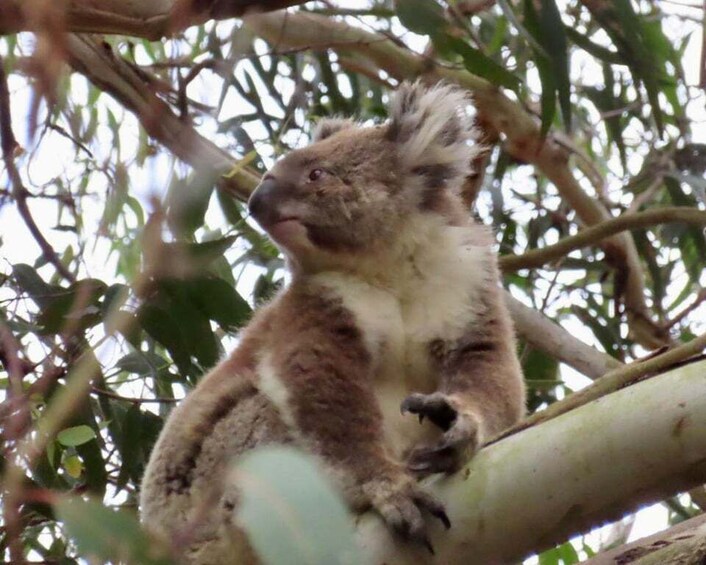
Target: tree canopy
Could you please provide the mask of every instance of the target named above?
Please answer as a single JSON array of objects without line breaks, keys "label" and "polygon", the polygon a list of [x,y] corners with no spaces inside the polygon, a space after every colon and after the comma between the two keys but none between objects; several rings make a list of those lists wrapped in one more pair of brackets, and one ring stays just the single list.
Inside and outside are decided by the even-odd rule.
[{"label": "tree canopy", "polygon": [[[525,500],[544,521],[564,522],[539,539],[519,536],[513,560],[535,552],[540,563],[574,563],[606,548],[586,538],[567,539],[634,510],[639,504],[663,501],[673,525],[706,510],[706,456],[695,446],[706,443],[706,427],[693,432],[697,411],[680,416],[680,403],[706,404],[693,382],[704,374],[703,360],[678,369],[706,348],[706,114],[706,55],[700,52],[704,7],[695,3],[648,0],[368,0],[364,2],[261,0],[164,0],[156,2],[9,0],[0,4],[0,257],[0,418],[3,511],[0,544],[5,561],[75,562],[82,557],[139,563],[170,563],[169,548],[148,537],[135,518],[140,481],[150,450],[170,409],[235,343],[252,310],[286,282],[281,254],[246,215],[245,200],[276,157],[305,144],[318,118],[339,114],[369,123],[385,120],[388,95],[404,80],[448,81],[468,91],[484,151],[462,189],[469,213],[493,228],[528,387],[529,420],[482,452],[476,468],[491,476],[497,464],[504,484],[521,483],[536,450],[549,450],[548,436],[566,446],[564,463],[594,490],[574,491],[547,475],[538,490],[592,511],[569,513],[537,498]],[[628,463],[600,479],[634,485],[597,494],[590,466],[638,460],[651,445],[628,434],[621,449],[601,453],[601,439],[610,442],[610,414],[621,432],[634,434],[653,425],[674,432],[654,435],[659,485],[630,474]],[[275,471],[287,461],[305,493],[325,489],[314,470],[296,454],[275,452],[242,463],[236,474],[263,473],[277,493],[287,479]],[[347,547],[351,536],[334,492],[322,496],[335,519],[322,525],[331,544],[308,562],[329,563],[331,547]],[[270,560],[297,550],[273,543],[275,529],[255,500],[244,518],[254,536],[263,535]],[[474,504],[477,475],[469,485],[439,487]],[[362,546],[385,556],[384,543],[371,542],[369,522],[361,525]],[[635,383],[676,366],[651,389]],[[491,539],[486,559],[504,555]],[[588,430],[573,424],[594,421],[604,425]],[[655,391],[665,395],[664,403],[647,401]],[[624,542],[629,532],[615,530],[614,541]],[[607,414],[594,401],[599,398],[611,403]]]}]

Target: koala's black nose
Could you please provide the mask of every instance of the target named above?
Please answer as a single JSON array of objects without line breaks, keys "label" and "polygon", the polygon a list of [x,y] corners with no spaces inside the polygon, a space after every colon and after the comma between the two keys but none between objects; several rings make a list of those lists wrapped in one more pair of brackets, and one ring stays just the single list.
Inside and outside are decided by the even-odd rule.
[{"label": "koala's black nose", "polygon": [[260,223],[266,223],[268,213],[272,211],[273,201],[276,197],[277,189],[277,181],[271,177],[265,179],[259,184],[251,195],[248,202],[248,208],[252,216]]}]

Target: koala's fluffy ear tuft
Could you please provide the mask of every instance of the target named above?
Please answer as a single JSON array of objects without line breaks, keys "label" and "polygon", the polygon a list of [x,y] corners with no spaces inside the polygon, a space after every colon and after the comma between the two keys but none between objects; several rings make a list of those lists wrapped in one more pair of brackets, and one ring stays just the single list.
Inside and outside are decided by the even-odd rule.
[{"label": "koala's fluffy ear tuft", "polygon": [[387,138],[400,145],[398,152],[404,174],[420,180],[426,190],[447,187],[456,191],[470,172],[471,160],[483,150],[476,142],[477,135],[466,112],[470,102],[465,93],[456,87],[441,83],[429,88],[418,81],[401,84],[391,101],[390,110],[390,121],[387,127]]},{"label": "koala's fluffy ear tuft", "polygon": [[355,123],[352,119],[336,118],[323,118],[317,123],[312,136],[312,142],[316,142],[321,141],[343,130],[355,127]]}]

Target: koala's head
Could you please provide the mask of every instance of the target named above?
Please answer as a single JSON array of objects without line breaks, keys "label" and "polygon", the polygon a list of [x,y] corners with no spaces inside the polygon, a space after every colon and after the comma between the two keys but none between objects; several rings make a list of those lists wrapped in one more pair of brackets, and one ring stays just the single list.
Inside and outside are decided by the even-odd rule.
[{"label": "koala's head", "polygon": [[320,122],[310,146],[290,152],[273,166],[251,196],[249,206],[251,214],[294,262],[304,264],[329,263],[338,256],[365,255],[392,244],[405,225],[420,215],[436,215],[442,218],[457,204],[456,196],[478,148],[471,145],[473,131],[465,111],[468,101],[462,92],[448,85],[438,85],[429,89],[418,82],[402,84],[391,100],[389,121],[382,125],[365,127],[348,120],[330,119]]}]

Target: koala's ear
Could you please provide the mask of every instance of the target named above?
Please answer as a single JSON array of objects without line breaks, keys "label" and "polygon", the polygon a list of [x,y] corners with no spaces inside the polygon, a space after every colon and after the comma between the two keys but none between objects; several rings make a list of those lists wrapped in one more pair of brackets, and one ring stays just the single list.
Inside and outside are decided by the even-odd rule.
[{"label": "koala's ear", "polygon": [[355,127],[356,123],[353,120],[340,118],[323,118],[317,123],[312,136],[312,142],[316,142],[321,141],[343,130]]},{"label": "koala's ear", "polygon": [[401,84],[390,103],[390,120],[386,134],[388,139],[399,144],[398,154],[405,175],[419,179],[426,189],[447,187],[454,190],[459,188],[464,179],[470,172],[471,160],[481,152],[482,148],[475,142],[477,135],[466,112],[470,102],[462,90],[446,84],[438,84],[432,87],[427,87],[418,82]]}]

